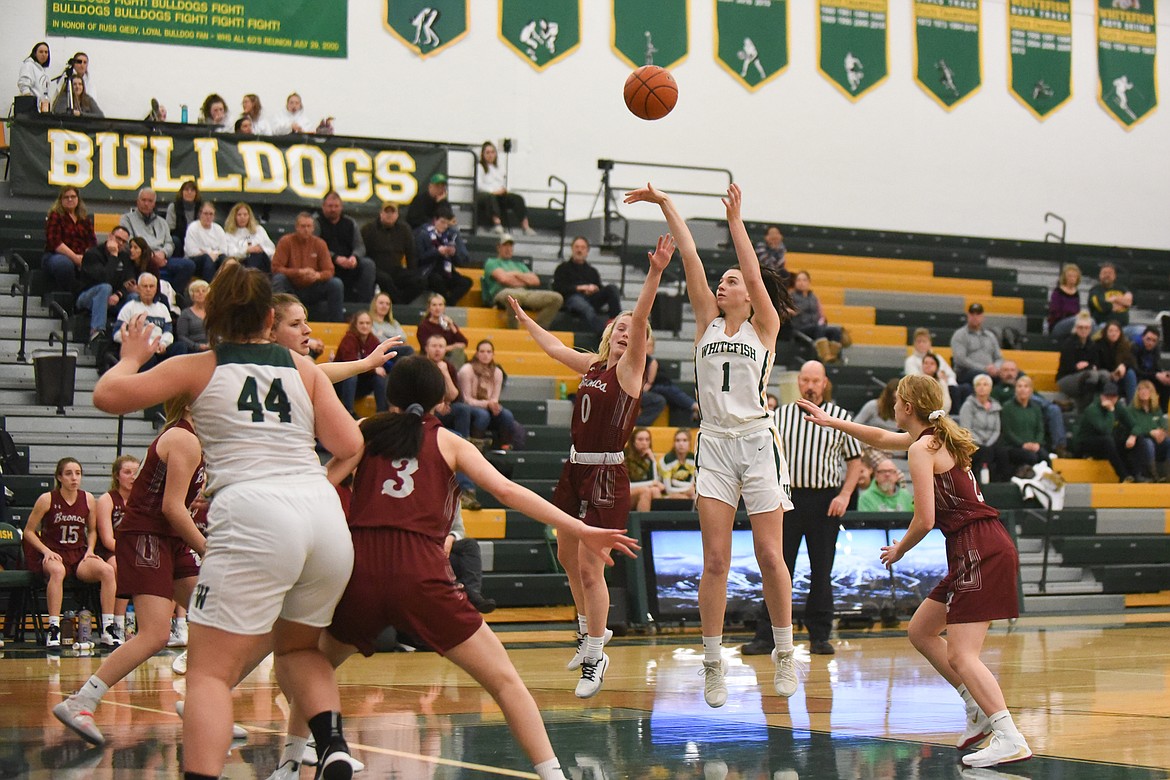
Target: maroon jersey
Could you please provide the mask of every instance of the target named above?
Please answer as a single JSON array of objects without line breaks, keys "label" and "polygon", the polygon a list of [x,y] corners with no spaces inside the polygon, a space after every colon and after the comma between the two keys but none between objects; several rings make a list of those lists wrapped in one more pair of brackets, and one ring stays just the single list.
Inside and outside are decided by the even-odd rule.
[{"label": "maroon jersey", "polygon": [[351,528],[389,527],[428,536],[441,543],[449,532],[454,518],[459,492],[455,477],[439,449],[438,432],[442,425],[432,414],[422,418],[423,432],[420,450],[415,458],[391,460],[380,456],[363,455],[355,474],[348,521]]},{"label": "maroon jersey", "polygon": [[963,469],[957,465],[948,471],[934,476],[935,510],[935,524],[946,537],[951,537],[973,523],[983,520],[998,520],[999,514],[995,508],[985,503],[975,477],[969,468]]},{"label": "maroon jersey", "polygon": [[79,490],[75,501],[71,504],[66,501],[59,490],[52,490],[49,509],[42,518],[39,534],[42,543],[52,551],[61,554],[72,552],[84,554],[88,548],[87,528],[89,512],[88,499],[85,491]]},{"label": "maroon jersey", "polygon": [[[111,522],[112,532],[116,534],[119,527],[125,515],[126,505],[125,501],[118,490],[112,490],[107,493],[112,499]],[[95,554],[107,561],[114,553],[106,548],[102,542],[100,536],[95,546]]]},{"label": "maroon jersey", "polygon": [[622,452],[628,441],[640,409],[640,398],[631,397],[620,386],[617,373],[617,366],[607,369],[605,363],[600,361],[590,366],[580,383],[574,404],[571,434],[573,445],[578,452]]},{"label": "maroon jersey", "polygon": [[[124,517],[118,529],[119,533],[143,533],[178,537],[177,533],[163,513],[163,501],[168,466],[157,455],[158,437],[151,444],[134,483]],[[204,462],[201,456],[199,464],[190,481],[184,503],[189,507],[201,490],[205,480]],[[180,428],[194,434],[192,426],[184,420],[171,427]]]}]

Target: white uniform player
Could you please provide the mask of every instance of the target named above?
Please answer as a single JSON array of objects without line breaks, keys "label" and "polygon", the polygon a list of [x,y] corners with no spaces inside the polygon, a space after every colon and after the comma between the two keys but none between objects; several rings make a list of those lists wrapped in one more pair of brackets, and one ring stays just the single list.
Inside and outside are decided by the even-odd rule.
[{"label": "white uniform player", "polygon": [[760,340],[750,321],[744,321],[735,335],[727,336],[725,318],[717,317],[712,321],[695,347],[696,385],[702,420],[696,450],[697,492],[735,507],[742,496],[749,515],[778,509],[791,510],[788,468],[771,415],[767,411],[766,390],[774,355]]}]

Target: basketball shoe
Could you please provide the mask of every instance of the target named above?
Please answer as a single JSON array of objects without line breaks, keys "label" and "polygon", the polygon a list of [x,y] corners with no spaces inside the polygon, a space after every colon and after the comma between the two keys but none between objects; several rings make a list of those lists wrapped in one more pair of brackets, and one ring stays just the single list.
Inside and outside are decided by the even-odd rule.
[{"label": "basketball shoe", "polygon": [[94,721],[92,713],[85,708],[71,696],[54,707],[52,711],[55,717],[68,728],[90,743],[99,746],[104,745],[104,738]]},{"label": "basketball shoe", "polygon": [[[567,670],[575,670],[581,667],[584,656],[585,643],[586,633],[577,632],[577,646],[575,654],[566,667]],[[612,630],[606,628],[603,638],[603,646],[609,643],[613,636]]]},{"label": "basketball shoe", "polygon": [[575,694],[578,698],[591,698],[599,691],[603,682],[604,676],[609,664],[609,658],[604,652],[600,659],[584,659],[581,663],[581,678],[576,687]]},{"label": "basketball shoe", "polygon": [[962,763],[967,766],[976,768],[997,766],[1027,760],[1032,756],[1032,752],[1022,737],[1017,740],[1000,733],[994,733],[987,747],[962,757]]},{"label": "basketball shoe", "polygon": [[965,720],[965,730],[957,745],[958,749],[965,750],[982,742],[993,733],[989,718],[977,706],[975,708],[967,712]]},{"label": "basketball shoe", "polygon": [[726,676],[728,667],[726,659],[721,659],[717,662],[710,662],[704,661],[699,673],[705,678],[704,687],[704,697],[706,702],[710,707],[717,708],[723,706],[726,702],[728,694],[726,682]]},{"label": "basketball shoe", "polygon": [[790,697],[796,692],[798,685],[798,663],[795,657],[795,648],[783,652],[774,649],[770,655],[775,664],[774,681],[774,688],[777,694],[786,698]]}]

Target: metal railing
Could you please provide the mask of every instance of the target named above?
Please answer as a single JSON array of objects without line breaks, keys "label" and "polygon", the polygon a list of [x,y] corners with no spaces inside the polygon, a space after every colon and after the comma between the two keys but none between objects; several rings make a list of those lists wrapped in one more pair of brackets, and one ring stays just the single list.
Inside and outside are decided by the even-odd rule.
[{"label": "metal railing", "polygon": [[1052,212],[1046,212],[1044,219],[1046,227],[1049,225],[1050,221],[1057,221],[1059,228],[1059,233],[1055,233],[1050,230],[1044,235],[1044,243],[1054,242],[1062,244],[1066,244],[1067,221],[1062,217]]},{"label": "metal railing", "polygon": [[551,187],[555,181],[561,185],[561,194],[559,198],[550,195],[548,201],[548,208],[559,208],[561,212],[561,217],[559,231],[559,240],[558,259],[563,261],[566,238],[567,222],[567,207],[568,187],[566,181],[555,175],[550,175],[545,185]]},{"label": "metal railing", "polygon": [[[613,192],[639,188],[642,184],[634,185],[615,186],[611,182],[611,172],[618,166],[623,166],[664,170],[681,170],[722,174],[726,176],[728,186],[734,182],[733,172],[726,168],[637,161],[598,159],[598,168],[602,171],[601,184],[604,207],[603,212],[603,241],[608,242],[608,237],[612,235],[610,221],[613,217],[620,217],[617,211]],[[689,190],[672,190],[671,194],[702,197],[724,197],[726,188],[722,191],[713,192]]]},{"label": "metal railing", "polygon": [[18,253],[14,253],[10,256],[9,263],[10,270],[19,270],[19,279],[11,285],[10,296],[22,295],[22,302],[20,336],[17,358],[18,362],[23,363],[27,362],[26,346],[27,338],[28,310],[32,272],[27,262]]}]

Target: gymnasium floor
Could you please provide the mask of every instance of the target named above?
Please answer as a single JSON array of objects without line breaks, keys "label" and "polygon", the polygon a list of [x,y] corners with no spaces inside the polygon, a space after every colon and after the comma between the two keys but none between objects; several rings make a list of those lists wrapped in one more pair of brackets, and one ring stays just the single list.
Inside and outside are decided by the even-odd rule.
[{"label": "gymnasium floor", "polygon": [[[697,636],[677,634],[615,640],[608,650],[612,663],[601,694],[585,703],[573,697],[574,674],[562,669],[572,651],[560,643],[568,631],[502,632],[512,657],[540,705],[561,763],[574,779],[662,778],[791,780],[817,778],[1051,778],[1092,780],[1170,777],[1170,613],[1158,612],[1111,617],[1025,618],[1013,627],[996,623],[984,654],[1002,681],[1009,705],[1037,757],[1001,770],[961,770],[953,743],[964,722],[960,701],[896,631],[850,634],[836,641],[836,656],[812,656],[802,688],[787,702],[770,693],[772,665],[767,657],[742,658],[729,648],[729,702],[713,711],[702,702]],[[109,694],[95,716],[107,739],[106,748],[89,748],[52,718],[50,708],[96,669],[97,659],[65,651],[57,655],[10,645],[0,653],[0,778],[178,778],[181,726],[172,708],[185,683],[170,672],[171,655],[160,655]],[[339,675],[350,743],[369,768],[357,778],[473,778],[534,777],[490,699],[466,676],[433,654],[382,654],[346,663]],[[250,731],[249,741],[232,752],[224,776],[265,779],[275,766],[281,745],[282,706],[268,661],[243,684],[236,698],[235,717]]]}]

